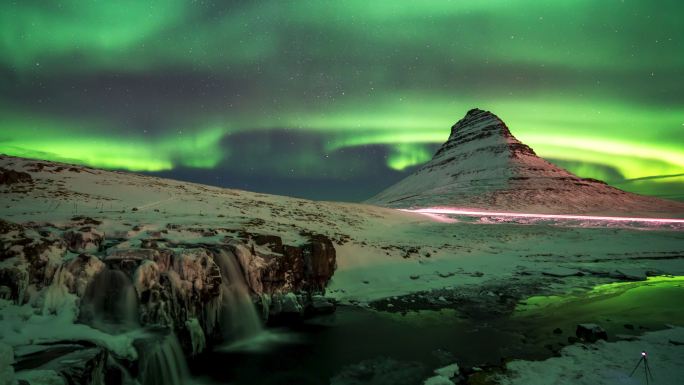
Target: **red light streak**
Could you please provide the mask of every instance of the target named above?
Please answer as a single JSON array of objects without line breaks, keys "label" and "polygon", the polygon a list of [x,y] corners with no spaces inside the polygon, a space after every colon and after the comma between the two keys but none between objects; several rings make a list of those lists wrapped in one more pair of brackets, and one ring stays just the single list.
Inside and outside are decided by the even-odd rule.
[{"label": "red light streak", "polygon": [[497,217],[520,218],[543,219],[582,220],[595,221],[632,222],[657,223],[684,223],[684,219],[662,218],[631,217],[609,216],[576,215],[564,214],[543,214],[529,213],[507,212],[500,212],[482,211],[471,209],[449,208],[438,208],[408,209],[399,209],[403,211],[423,214],[440,215],[482,216]]}]

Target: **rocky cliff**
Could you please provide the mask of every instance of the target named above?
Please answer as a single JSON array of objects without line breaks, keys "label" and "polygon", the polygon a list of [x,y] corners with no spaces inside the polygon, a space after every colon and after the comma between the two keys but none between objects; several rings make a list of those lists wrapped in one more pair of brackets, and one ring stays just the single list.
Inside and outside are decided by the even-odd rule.
[{"label": "rocky cliff", "polygon": [[[177,336],[186,355],[198,354],[208,346],[241,338],[258,331],[262,322],[298,319],[306,315],[335,310],[334,306],[322,297],[336,267],[336,253],[332,241],[324,235],[308,234],[300,245],[287,245],[276,235],[252,234],[242,231],[237,234],[222,230],[197,230],[175,225],[159,230],[129,232],[134,238],[119,234],[111,237],[101,228],[102,221],[75,215],[68,224],[57,226],[47,223],[16,224],[0,219],[0,301],[9,301],[27,312],[25,317],[59,315],[68,310],[73,312],[70,323],[86,325],[109,334],[130,333],[135,330],[166,330]],[[30,370],[49,368],[60,377],[78,376],[74,383],[92,383],[94,377],[111,378],[111,365],[105,365],[110,352],[125,362],[136,359],[116,349],[106,349],[107,343],[89,344],[90,331],[75,339],[65,332],[62,338],[45,338],[45,344],[27,337],[32,346],[30,354],[17,354],[15,368]],[[159,349],[158,342],[148,343],[141,337],[134,340],[138,355],[165,355],[146,348]],[[67,358],[79,349],[92,355],[78,360],[78,365],[54,365],[55,357]],[[206,235],[213,237],[213,242],[207,242]]]}]

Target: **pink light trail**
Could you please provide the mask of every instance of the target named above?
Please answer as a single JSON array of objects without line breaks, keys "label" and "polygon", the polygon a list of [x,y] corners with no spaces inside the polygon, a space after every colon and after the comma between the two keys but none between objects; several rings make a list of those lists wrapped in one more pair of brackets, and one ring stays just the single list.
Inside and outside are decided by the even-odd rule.
[{"label": "pink light trail", "polygon": [[560,214],[542,214],[528,213],[506,212],[500,212],[482,211],[471,209],[449,208],[425,208],[421,209],[399,209],[402,211],[433,215],[437,214],[446,215],[479,216],[501,217],[522,218],[547,219],[584,220],[604,221],[627,222],[664,223],[684,223],[684,219],[662,218],[629,217],[611,216],[572,215]]}]

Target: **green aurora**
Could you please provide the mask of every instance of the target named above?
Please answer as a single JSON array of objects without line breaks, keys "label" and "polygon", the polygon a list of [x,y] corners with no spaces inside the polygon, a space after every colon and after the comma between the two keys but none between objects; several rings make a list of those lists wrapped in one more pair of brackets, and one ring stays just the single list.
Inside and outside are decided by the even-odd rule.
[{"label": "green aurora", "polygon": [[[531,1],[287,1],[242,2],[126,1],[113,2],[65,1],[58,3],[35,1],[4,2],[0,6],[0,76],[0,153],[175,176],[175,170],[188,169],[232,176],[219,184],[240,187],[240,178],[278,178],[283,181],[305,179],[314,185],[342,179],[348,189],[361,189],[362,179],[385,173],[396,180],[430,158],[436,147],[448,138],[450,126],[474,106],[490,110],[503,119],[515,135],[541,155],[583,176],[603,179],[623,189],[684,200],[684,24],[680,19],[684,6],[678,1]],[[252,183],[253,190],[289,193]],[[331,198],[352,200],[341,192]],[[378,192],[369,187],[364,196]]]}]

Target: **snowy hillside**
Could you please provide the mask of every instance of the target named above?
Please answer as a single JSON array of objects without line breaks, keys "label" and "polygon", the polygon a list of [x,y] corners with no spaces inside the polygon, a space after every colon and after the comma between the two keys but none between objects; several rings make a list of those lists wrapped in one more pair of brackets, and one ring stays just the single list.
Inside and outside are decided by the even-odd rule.
[{"label": "snowy hillside", "polygon": [[684,204],[625,192],[607,185],[601,181],[581,178],[536,156],[533,150],[513,137],[505,123],[491,112],[474,109],[452,127],[450,137],[435,154],[432,160],[411,175],[368,200],[367,203],[390,207],[419,208],[442,206],[465,207],[494,210],[522,211],[540,213],[560,213],[625,214],[684,216]]},{"label": "snowy hillside", "polygon": [[[186,383],[187,371],[178,357],[210,351],[222,342],[260,336],[264,320],[331,312],[334,303],[390,314],[437,308],[457,309],[464,317],[498,317],[510,313],[519,301],[538,294],[561,294],[580,287],[621,280],[640,280],[660,274],[684,275],[684,241],[681,223],[616,223],[597,220],[504,220],[496,216],[427,215],[362,204],[321,202],[248,192],[65,164],[4,156],[0,158],[0,312],[0,353],[14,358],[18,378],[30,380],[71,374],[74,361],[103,368],[108,354],[122,365],[137,359],[146,369],[136,377],[144,384],[154,384],[153,377],[174,384]],[[163,327],[173,332],[160,336],[141,327]],[[163,372],[169,356],[179,363],[172,372]],[[494,169],[492,178],[501,182],[505,168]],[[52,361],[57,348],[65,358],[59,365]]]}]

